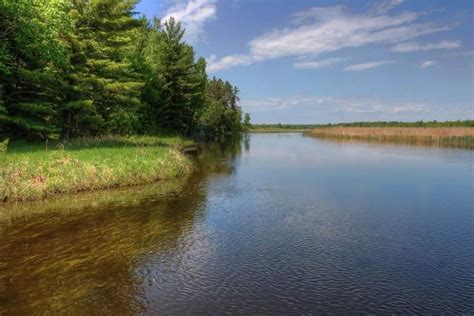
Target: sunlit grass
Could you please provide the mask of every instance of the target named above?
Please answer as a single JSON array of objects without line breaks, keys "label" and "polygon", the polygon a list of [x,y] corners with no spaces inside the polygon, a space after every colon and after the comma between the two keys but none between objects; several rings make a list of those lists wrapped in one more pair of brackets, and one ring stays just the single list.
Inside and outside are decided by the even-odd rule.
[{"label": "sunlit grass", "polygon": [[191,142],[176,136],[142,137],[133,137],[113,137],[77,139],[67,143],[32,144],[22,143],[11,143],[5,154],[0,154],[0,201],[13,200],[28,200],[42,198],[53,194],[95,190],[105,188],[137,185],[170,178],[175,178],[191,171],[191,163],[179,150]]}]

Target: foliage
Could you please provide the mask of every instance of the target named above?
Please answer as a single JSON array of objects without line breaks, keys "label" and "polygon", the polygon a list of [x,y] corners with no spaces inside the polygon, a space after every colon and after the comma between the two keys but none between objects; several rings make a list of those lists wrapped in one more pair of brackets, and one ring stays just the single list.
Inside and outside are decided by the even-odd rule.
[{"label": "foliage", "polygon": [[66,101],[61,110],[63,129],[67,139],[70,134],[75,135],[102,134],[114,133],[123,134],[130,134],[134,132],[139,124],[137,114],[140,103],[140,90],[143,84],[140,74],[134,69],[131,59],[134,32],[140,27],[143,21],[133,18],[133,9],[137,1],[95,0],[97,1],[73,1],[69,11],[71,22],[74,26],[74,31],[66,35],[70,56],[70,62],[66,75],[68,86]]},{"label": "foliage", "polygon": [[237,94],[238,90],[227,82],[207,79],[205,59],[201,58],[196,59],[193,47],[183,41],[184,29],[172,17],[163,24],[157,18],[150,23],[143,17],[136,17],[134,11],[137,0],[0,0],[0,134],[17,139],[51,139],[114,134],[155,134],[166,131],[187,135],[200,135],[210,130],[213,134],[240,131],[242,124]]},{"label": "foliage", "polygon": [[14,1],[0,0],[0,121],[2,125],[0,132],[10,131],[10,134],[26,137],[54,137],[59,131],[55,121],[60,99],[60,94],[63,84],[60,78],[60,69],[66,65],[66,51],[61,42],[60,33],[68,28],[64,10],[67,2],[59,0],[20,0]]},{"label": "foliage", "polygon": [[244,118],[243,124],[243,128],[247,131],[251,129],[252,127],[250,114],[249,113],[245,113]]},{"label": "foliage", "polygon": [[239,100],[238,94],[239,90],[228,82],[225,82],[220,79],[214,78],[208,82],[207,87],[206,103],[207,105],[203,110],[198,118],[197,126],[201,137],[206,138],[215,138],[241,131],[243,130],[242,119],[242,113],[237,104]]}]

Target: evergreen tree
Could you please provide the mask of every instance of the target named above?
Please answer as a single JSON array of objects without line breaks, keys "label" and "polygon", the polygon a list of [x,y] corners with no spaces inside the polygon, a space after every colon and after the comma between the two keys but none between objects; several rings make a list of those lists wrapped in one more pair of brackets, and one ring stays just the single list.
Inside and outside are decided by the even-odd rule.
[{"label": "evergreen tree", "polygon": [[199,93],[199,77],[194,62],[194,50],[182,40],[184,33],[180,23],[175,21],[174,18],[170,18],[164,25],[164,33],[161,76],[162,88],[162,106],[159,112],[158,117],[161,126],[167,129],[176,131],[180,133],[187,134],[191,133],[193,124],[195,108],[192,102],[197,93]]},{"label": "evergreen tree", "polygon": [[0,0],[0,134],[4,136],[38,138],[70,137],[88,135],[147,133],[154,134],[164,130],[187,135],[209,135],[213,137],[242,130],[242,114],[239,106],[238,89],[226,81],[219,79],[208,80],[206,72],[206,61],[202,58],[195,60],[194,49],[183,41],[184,29],[171,17],[163,26],[157,18],[151,24],[143,17],[135,17],[133,10],[139,0]]},{"label": "evergreen tree", "polygon": [[242,130],[242,112],[238,104],[239,98],[238,96],[239,90],[228,82],[214,77],[213,79],[208,81],[206,95],[206,106],[201,115],[199,121],[199,129],[203,137],[208,138],[215,138],[226,134],[230,134],[238,132]]},{"label": "evergreen tree", "polygon": [[71,55],[71,66],[68,72],[67,79],[70,88],[66,97],[67,101],[62,109],[65,124],[64,128],[66,135],[77,134],[119,133],[123,134],[132,133],[137,129],[140,90],[143,84],[141,76],[133,67],[131,59],[133,48],[133,35],[135,30],[141,26],[142,20],[133,18],[133,10],[138,0],[72,0],[73,5],[70,12],[74,25],[74,30],[68,38]]},{"label": "evergreen tree", "polygon": [[142,90],[142,104],[140,113],[141,121],[143,122],[141,132],[154,134],[161,130],[159,115],[162,104],[162,77],[163,67],[162,63],[164,35],[161,24],[160,19],[154,19],[151,25],[143,30],[140,40],[140,45],[138,48],[138,58],[140,62],[142,71],[145,77],[145,84]]}]

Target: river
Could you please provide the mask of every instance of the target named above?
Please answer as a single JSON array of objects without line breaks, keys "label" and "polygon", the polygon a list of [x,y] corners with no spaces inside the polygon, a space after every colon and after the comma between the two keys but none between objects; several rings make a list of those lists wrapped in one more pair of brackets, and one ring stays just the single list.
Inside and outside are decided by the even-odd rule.
[{"label": "river", "polygon": [[66,196],[45,201],[12,205],[0,212],[0,314],[217,314],[302,314],[326,312],[331,313],[474,313],[474,265],[473,150],[381,144],[340,143],[316,139],[296,133],[246,135],[239,140],[205,146],[196,161],[197,172],[186,178],[150,186]]}]

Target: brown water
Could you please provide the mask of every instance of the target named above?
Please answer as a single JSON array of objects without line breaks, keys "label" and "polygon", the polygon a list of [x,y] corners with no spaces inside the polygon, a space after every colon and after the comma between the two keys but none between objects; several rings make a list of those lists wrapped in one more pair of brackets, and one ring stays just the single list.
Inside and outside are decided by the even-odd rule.
[{"label": "brown water", "polygon": [[474,265],[473,152],[466,150],[374,144],[343,144],[304,137],[300,134],[253,134],[236,141],[206,146],[196,162],[199,171],[187,178],[145,187],[84,194],[35,203],[12,205],[0,211],[0,314],[193,314],[197,313],[292,314],[327,312],[370,312],[421,313],[474,312]]}]

